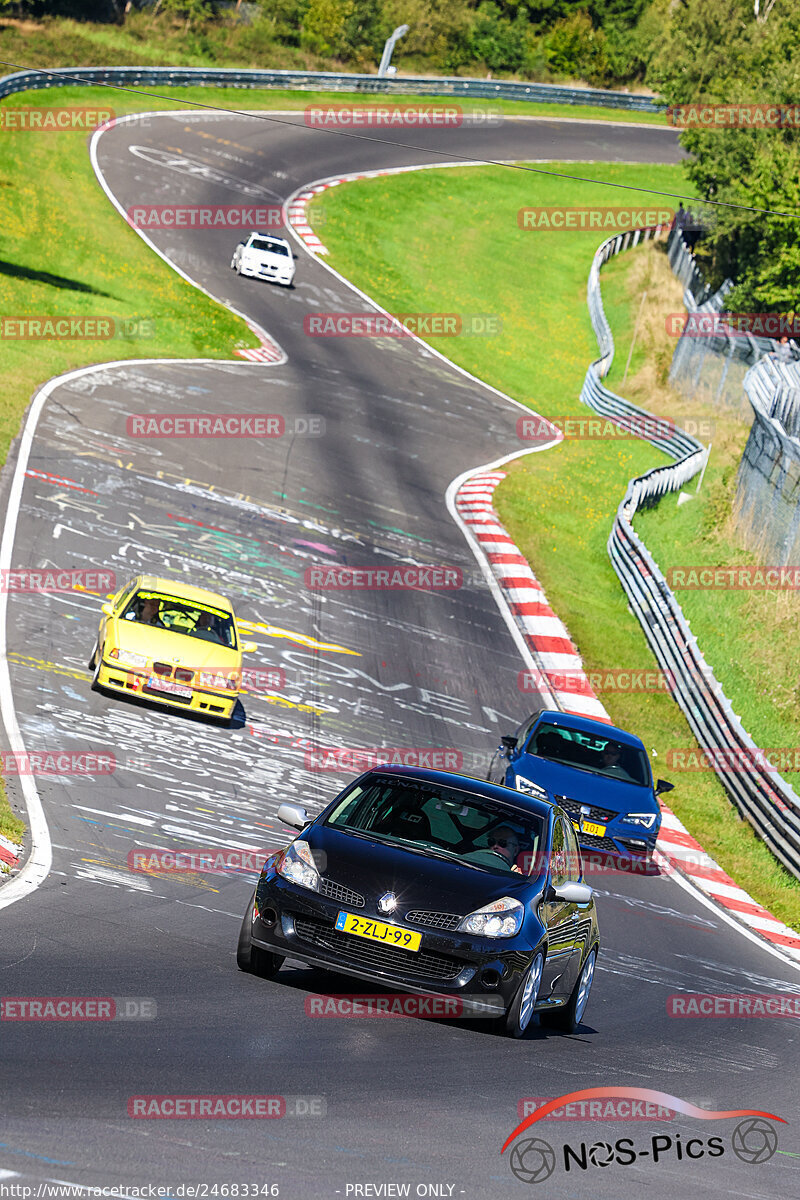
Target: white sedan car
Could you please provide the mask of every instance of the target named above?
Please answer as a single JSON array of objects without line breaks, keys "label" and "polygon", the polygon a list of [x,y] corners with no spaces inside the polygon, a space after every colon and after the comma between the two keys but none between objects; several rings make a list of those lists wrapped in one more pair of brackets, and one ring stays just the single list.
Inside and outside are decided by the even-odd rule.
[{"label": "white sedan car", "polygon": [[296,270],[295,257],[288,242],[282,238],[272,234],[251,233],[246,239],[238,244],[234,252],[230,265],[238,274],[259,278],[278,283],[288,287],[292,285]]}]

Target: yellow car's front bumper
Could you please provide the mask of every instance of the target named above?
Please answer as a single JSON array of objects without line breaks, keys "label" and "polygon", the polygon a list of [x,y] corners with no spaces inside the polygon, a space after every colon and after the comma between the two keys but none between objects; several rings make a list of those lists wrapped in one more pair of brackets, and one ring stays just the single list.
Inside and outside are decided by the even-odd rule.
[{"label": "yellow car's front bumper", "polygon": [[219,719],[231,719],[240,693],[228,691],[224,693],[191,686],[191,699],[176,696],[170,693],[148,687],[150,676],[145,672],[102,660],[97,678],[97,686],[172,707],[180,710],[196,712]]}]

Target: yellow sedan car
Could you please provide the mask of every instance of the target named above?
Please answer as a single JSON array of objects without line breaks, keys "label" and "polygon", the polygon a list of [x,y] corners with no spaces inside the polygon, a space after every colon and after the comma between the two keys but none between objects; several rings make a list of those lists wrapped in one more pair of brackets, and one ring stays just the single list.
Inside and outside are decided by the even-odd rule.
[{"label": "yellow sedan car", "polygon": [[237,704],[242,678],[242,654],[257,650],[256,643],[240,641],[232,605],[224,597],[206,590],[155,576],[139,576],[122,588],[111,600],[103,604],[97,642],[90,663],[93,690],[119,692],[204,714],[221,721],[229,721]]}]

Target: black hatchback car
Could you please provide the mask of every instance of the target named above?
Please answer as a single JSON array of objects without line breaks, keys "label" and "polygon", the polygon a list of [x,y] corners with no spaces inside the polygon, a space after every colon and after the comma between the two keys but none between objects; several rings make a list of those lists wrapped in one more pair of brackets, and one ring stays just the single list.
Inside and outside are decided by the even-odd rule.
[{"label": "black hatchback car", "polygon": [[242,922],[237,954],[239,969],[272,978],[287,957],[412,993],[460,998],[463,1015],[493,1015],[509,1035],[521,1037],[536,1012],[544,1023],[570,1032],[580,1023],[589,995],[600,943],[592,890],[583,881],[580,854],[570,818],[558,806],[497,785],[454,773],[398,767],[372,768],[352,782],[311,822],[301,807],[283,803],[277,815],[302,832],[287,847],[267,860]]}]

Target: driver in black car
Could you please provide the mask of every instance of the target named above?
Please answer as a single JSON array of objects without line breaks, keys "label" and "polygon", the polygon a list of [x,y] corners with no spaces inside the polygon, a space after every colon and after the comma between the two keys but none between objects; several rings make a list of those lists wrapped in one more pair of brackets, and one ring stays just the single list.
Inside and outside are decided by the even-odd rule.
[{"label": "driver in black car", "polygon": [[503,866],[516,873],[522,873],[516,863],[521,847],[519,836],[515,830],[509,826],[500,825],[488,835],[488,842],[487,846],[465,855],[465,859],[482,865],[493,866],[498,869]]}]

